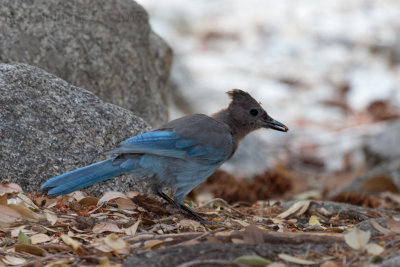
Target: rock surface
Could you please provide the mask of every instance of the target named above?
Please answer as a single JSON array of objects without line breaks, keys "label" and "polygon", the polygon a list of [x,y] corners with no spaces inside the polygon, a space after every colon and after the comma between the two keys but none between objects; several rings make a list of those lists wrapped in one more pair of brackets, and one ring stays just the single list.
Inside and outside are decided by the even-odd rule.
[{"label": "rock surface", "polygon": [[388,191],[395,193],[400,193],[400,157],[387,162],[382,163],[373,168],[369,170],[364,174],[359,176],[353,180],[349,183],[329,193],[328,195],[330,198],[334,198],[346,192],[365,193],[378,194],[376,193]]},{"label": "rock surface", "polygon": [[[101,160],[105,158],[101,153],[112,148],[125,139],[149,129],[146,122],[129,111],[115,105],[103,102],[92,93],[69,84],[61,79],[38,68],[23,64],[10,65],[6,64],[0,64],[0,174],[1,182],[17,182],[25,192],[39,192],[40,184],[49,178],[73,169]],[[98,195],[106,190],[121,191],[137,190],[148,194],[148,188],[132,176],[123,176],[87,188],[88,193]]]},{"label": "rock surface", "polygon": [[96,1],[82,0],[65,1],[61,0],[50,1],[42,0],[20,1],[4,0],[0,6],[0,62],[6,63],[15,62],[21,62],[36,66],[56,75],[74,85],[93,92],[104,101],[112,103],[133,111],[155,127],[167,121],[168,117],[166,100],[167,96],[167,84],[172,56],[172,51],[165,42],[152,31],[148,21],[148,15],[142,7],[132,0],[119,0],[115,1],[101,0]]}]

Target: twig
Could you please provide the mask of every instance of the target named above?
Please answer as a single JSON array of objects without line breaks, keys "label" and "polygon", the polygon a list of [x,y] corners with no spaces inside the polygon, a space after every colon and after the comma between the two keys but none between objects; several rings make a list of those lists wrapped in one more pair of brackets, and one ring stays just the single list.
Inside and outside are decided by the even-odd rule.
[{"label": "twig", "polygon": [[172,215],[171,215],[165,218],[157,220],[160,222],[174,221],[173,220],[173,219],[178,217],[178,215],[174,215],[176,214]]},{"label": "twig", "polygon": [[210,205],[212,203],[217,202],[221,202],[224,206],[229,208],[243,216],[248,216],[248,215],[243,213],[235,208],[231,205],[229,204],[224,200],[220,198],[216,198],[212,200],[211,200],[204,204],[199,206],[198,208],[204,207]]},{"label": "twig", "polygon": [[[58,259],[63,258],[69,258],[72,256],[70,255],[69,255],[61,253],[57,253],[55,254],[51,254],[47,256],[39,258],[42,263],[43,263],[47,260],[54,258]],[[25,267],[34,265],[35,261],[36,263],[37,258],[35,258],[21,265],[18,266],[22,267]]]}]

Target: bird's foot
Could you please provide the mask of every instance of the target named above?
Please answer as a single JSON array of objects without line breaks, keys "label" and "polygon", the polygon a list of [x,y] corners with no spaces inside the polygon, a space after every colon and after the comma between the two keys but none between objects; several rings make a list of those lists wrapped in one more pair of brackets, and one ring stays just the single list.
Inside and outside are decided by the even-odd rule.
[{"label": "bird's foot", "polygon": [[198,221],[205,226],[219,225],[221,224],[215,221],[209,221],[205,219],[199,215],[194,211],[184,204],[178,203],[169,197],[169,196],[162,192],[157,192],[158,195],[165,200],[170,204],[171,204],[178,208],[182,211],[189,215]]}]

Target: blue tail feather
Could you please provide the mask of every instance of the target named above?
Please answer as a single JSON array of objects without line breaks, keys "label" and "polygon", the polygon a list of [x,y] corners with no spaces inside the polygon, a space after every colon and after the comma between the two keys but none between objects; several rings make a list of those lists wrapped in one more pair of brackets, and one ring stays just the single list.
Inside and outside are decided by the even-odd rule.
[{"label": "blue tail feather", "polygon": [[106,180],[110,178],[115,177],[127,172],[127,169],[123,168],[119,165],[113,165],[112,163],[114,159],[109,159],[104,161],[103,161],[68,172],[52,178],[47,181],[41,186],[41,190],[47,192],[49,196],[57,196],[67,194],[80,189],[87,186]]}]

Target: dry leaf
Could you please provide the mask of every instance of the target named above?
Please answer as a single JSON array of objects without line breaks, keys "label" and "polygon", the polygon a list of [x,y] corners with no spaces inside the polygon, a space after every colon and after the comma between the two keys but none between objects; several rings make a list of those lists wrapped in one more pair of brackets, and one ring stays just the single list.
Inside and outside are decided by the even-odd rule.
[{"label": "dry leaf", "polygon": [[139,195],[140,193],[137,191],[128,191],[130,192],[126,192],[125,194],[129,199],[130,197],[130,199],[135,197]]},{"label": "dry leaf", "polygon": [[57,223],[58,218],[55,214],[48,212],[45,213],[47,221],[49,221],[51,225],[55,225],[56,221]]},{"label": "dry leaf", "polygon": [[38,244],[47,242],[51,240],[51,239],[48,235],[40,233],[40,234],[33,235],[31,236],[31,240],[32,244]]},{"label": "dry leaf", "polygon": [[137,206],[132,200],[125,198],[118,198],[116,201],[117,204],[119,209],[128,210],[133,210],[137,208]]},{"label": "dry leaf", "polygon": [[383,247],[378,245],[379,244],[372,243],[368,243],[365,247],[368,252],[369,253],[374,255],[378,255],[382,253],[384,250],[384,248]]},{"label": "dry leaf", "polygon": [[22,264],[26,263],[26,259],[22,258],[15,257],[7,255],[3,258],[3,260],[2,261],[7,264],[10,265],[14,266],[18,265],[22,265]]},{"label": "dry leaf", "polygon": [[286,267],[286,264],[285,264],[281,262],[273,262],[266,267]]},{"label": "dry leaf", "polygon": [[97,267],[119,267],[122,265],[120,264],[111,264],[108,259],[107,257],[100,257],[99,260],[99,265],[98,263]]},{"label": "dry leaf", "polygon": [[319,266],[322,267],[339,267],[335,262],[331,261],[327,261],[323,263]]},{"label": "dry leaf", "polygon": [[22,203],[19,204],[8,204],[8,207],[16,211],[20,214],[23,219],[36,220],[38,220],[44,218],[40,215],[34,212]]},{"label": "dry leaf", "polygon": [[65,244],[66,244],[70,246],[75,250],[77,250],[81,247],[81,243],[78,241],[73,239],[67,235],[62,233],[61,238]]},{"label": "dry leaf", "polygon": [[392,231],[380,225],[377,221],[373,220],[370,221],[370,222],[373,227],[380,232],[385,235],[392,233]]},{"label": "dry leaf", "polygon": [[160,246],[163,242],[162,240],[149,240],[145,242],[144,245],[143,249],[146,250],[159,248]]},{"label": "dry leaf", "polygon": [[312,215],[309,220],[309,225],[312,226],[316,225],[322,228],[322,229],[326,229],[326,227],[322,226],[320,222],[319,221],[319,217],[315,215]]},{"label": "dry leaf", "polygon": [[11,183],[7,184],[0,184],[0,195],[3,195],[7,193],[22,193],[23,191],[21,187],[18,184],[14,183]]},{"label": "dry leaf", "polygon": [[258,266],[262,267],[266,266],[271,263],[271,261],[257,255],[244,255],[246,256],[241,256],[235,259],[234,262],[240,263],[248,266],[252,266],[256,267]]},{"label": "dry leaf", "polygon": [[70,194],[73,198],[74,199],[77,201],[79,201],[84,198],[86,197],[86,193],[85,193],[81,191],[75,191]]},{"label": "dry leaf", "polygon": [[30,231],[25,229],[26,225],[21,225],[23,226],[16,227],[11,230],[11,237],[18,237],[19,232],[21,231],[25,233],[25,234],[29,234],[30,232]]},{"label": "dry leaf", "polygon": [[104,241],[111,249],[115,250],[119,250],[125,248],[127,245],[125,241],[119,238],[119,236],[113,233],[111,234],[109,234],[104,240]]},{"label": "dry leaf", "polygon": [[25,252],[34,255],[39,256],[43,256],[47,254],[47,252],[43,249],[39,247],[33,245],[27,244],[16,244],[14,247],[16,252]]},{"label": "dry leaf", "polygon": [[233,238],[231,239],[232,243],[237,244],[245,244],[245,241],[242,239],[237,238]]},{"label": "dry leaf", "polygon": [[291,263],[294,263],[302,265],[311,265],[316,264],[316,262],[308,260],[298,258],[287,254],[282,253],[277,255],[279,256],[277,257],[281,258],[281,259]]},{"label": "dry leaf", "polygon": [[369,241],[371,235],[370,231],[364,231],[357,228],[355,228],[352,230],[344,235],[345,242],[352,248],[358,250],[365,250],[365,247]]},{"label": "dry leaf", "polygon": [[250,224],[244,221],[237,219],[231,219],[231,221],[239,223],[241,226],[246,227],[250,225]]},{"label": "dry leaf", "polygon": [[398,234],[399,232],[400,234],[400,222],[393,219],[391,219],[386,221],[386,225],[390,228],[390,230]]},{"label": "dry leaf", "polygon": [[122,230],[116,225],[112,223],[106,222],[105,223],[101,223],[94,226],[92,230],[94,232],[92,233],[100,234],[98,233],[108,232],[123,233],[123,230]]},{"label": "dry leaf", "polygon": [[0,205],[7,205],[8,203],[8,199],[7,201],[8,197],[7,199],[7,194],[3,194],[5,195],[0,195]]},{"label": "dry leaf", "polygon": [[32,243],[30,238],[22,231],[20,230],[18,234],[18,243],[21,244],[30,244]]},{"label": "dry leaf", "polygon": [[306,212],[311,202],[310,200],[302,200],[304,201],[299,201],[293,204],[289,209],[282,213],[278,215],[278,217],[283,219],[288,217],[296,213],[297,216],[299,216]]},{"label": "dry leaf", "polygon": [[4,205],[0,205],[0,222],[11,223],[23,218],[22,217],[21,214],[16,211],[8,206]]},{"label": "dry leaf", "polygon": [[183,219],[178,223],[178,227],[183,228],[181,229],[186,229],[190,230],[197,231],[197,229],[201,227],[201,226],[200,222],[192,220],[187,219]]},{"label": "dry leaf", "polygon": [[124,194],[120,192],[108,191],[100,198],[97,204],[97,206],[99,206],[103,204],[104,202],[109,201],[113,199],[120,198],[126,198],[128,197]]},{"label": "dry leaf", "polygon": [[36,204],[34,204],[32,200],[28,197],[25,195],[21,193],[16,196],[21,199],[27,206],[36,210],[40,209],[39,208]]},{"label": "dry leaf", "polygon": [[99,200],[97,197],[90,196],[82,198],[78,202],[79,204],[85,207],[92,206],[96,206]]},{"label": "dry leaf", "polygon": [[131,226],[127,228],[125,228],[121,229],[126,233],[124,234],[131,235],[135,235],[137,231],[139,225],[141,221],[139,218],[136,223]]}]

